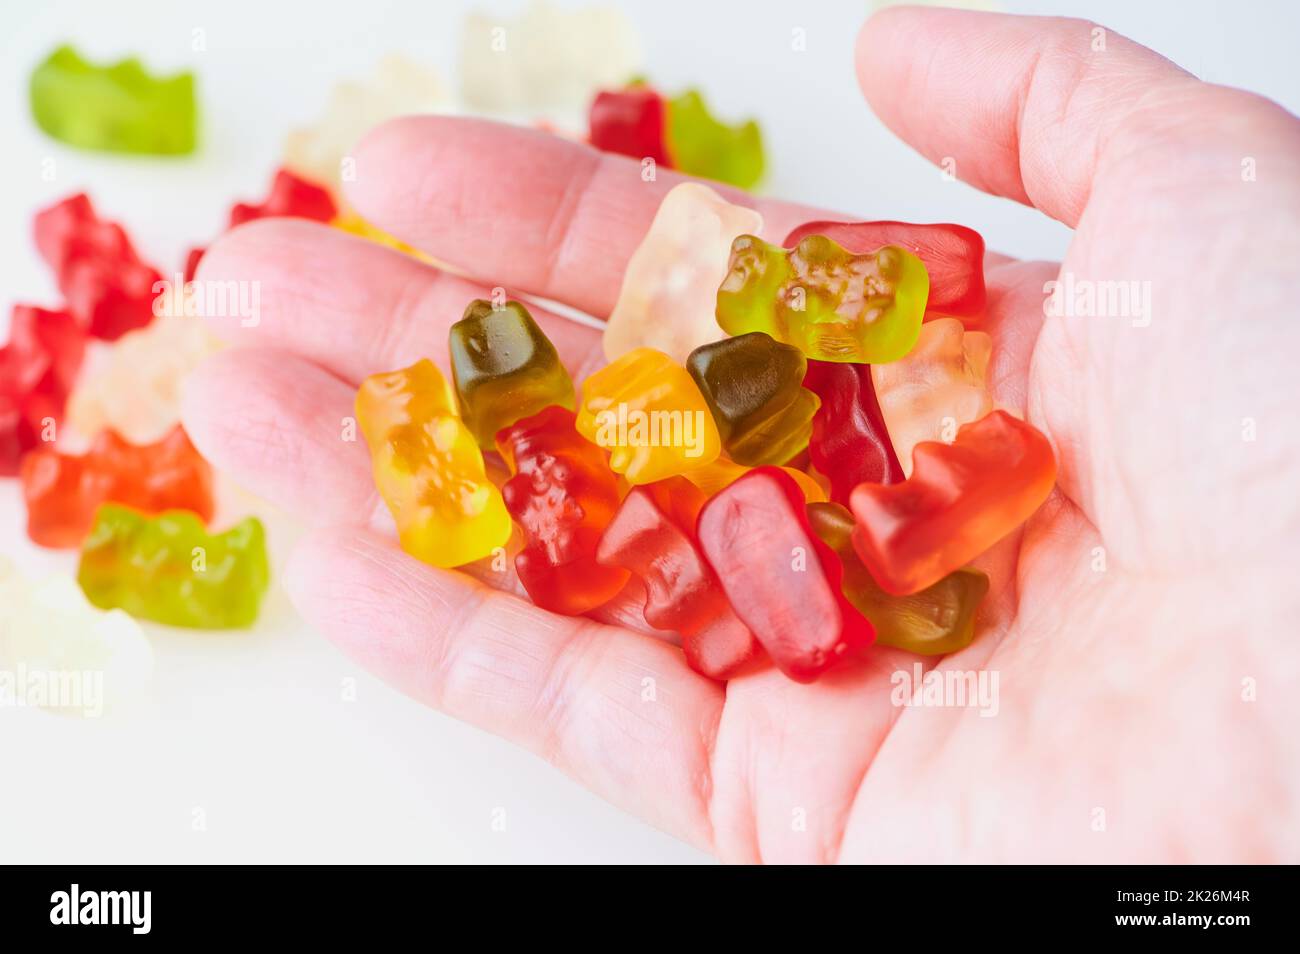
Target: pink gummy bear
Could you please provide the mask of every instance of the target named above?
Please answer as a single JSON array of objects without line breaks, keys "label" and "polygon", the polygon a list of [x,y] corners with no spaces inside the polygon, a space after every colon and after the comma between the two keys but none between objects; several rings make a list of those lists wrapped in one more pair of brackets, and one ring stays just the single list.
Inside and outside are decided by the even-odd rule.
[{"label": "pink gummy bear", "polygon": [[987,368],[991,350],[991,337],[984,332],[966,331],[959,319],[944,317],[925,322],[914,349],[897,361],[872,365],[871,372],[878,402],[896,454],[905,474],[912,474],[912,449],[922,441],[952,442],[960,426],[980,419],[992,410],[992,400],[986,382]]}]

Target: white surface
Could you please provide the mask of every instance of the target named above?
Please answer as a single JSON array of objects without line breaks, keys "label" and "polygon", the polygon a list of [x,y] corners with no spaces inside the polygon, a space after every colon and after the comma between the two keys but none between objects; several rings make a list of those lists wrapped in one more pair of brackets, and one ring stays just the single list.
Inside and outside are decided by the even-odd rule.
[{"label": "white surface", "polygon": [[[297,620],[281,594],[274,592],[257,629],[241,635],[149,629],[159,665],[149,695],[132,711],[90,722],[28,710],[0,709],[0,748],[6,759],[0,798],[0,857],[7,861],[88,862],[302,860],[693,862],[704,857],[602,803],[529,755],[414,704],[362,673]],[[9,94],[0,101],[0,277],[4,327],[12,301],[54,304],[57,294],[29,239],[31,213],[64,195],[87,188],[103,214],[124,222],[147,258],[167,273],[219,229],[232,200],[263,196],[287,129],[316,118],[334,80],[365,75],[385,52],[402,52],[437,68],[454,90],[460,15],[469,8],[514,11],[519,3],[316,3],[305,17],[301,5],[237,1],[185,4],[160,2],[13,4],[6,7],[0,45],[0,75]],[[1029,257],[1058,257],[1069,239],[1066,230],[1026,210],[950,182],[890,135],[862,104],[852,75],[852,43],[867,3],[652,0],[625,4],[644,41],[648,74],[667,91],[698,84],[721,115],[759,117],[770,153],[767,191],[870,217],[958,221],[982,230],[991,248]],[[64,40],[98,61],[138,52],[152,69],[195,68],[205,117],[204,148],[194,160],[154,161],[76,153],[44,138],[32,126],[26,108],[26,78],[33,64]],[[1089,16],[1156,49],[1207,79],[1259,91],[1300,112],[1300,77],[1292,48],[1300,27],[1298,6],[1287,2],[1006,2],[1008,10]],[[75,570],[75,555],[44,553],[26,544],[15,481],[0,481],[0,550],[29,573]],[[267,525],[277,566],[289,550],[295,529],[273,516]],[[263,510],[238,493],[226,493],[225,516]],[[806,29],[807,52],[790,52],[793,27]],[[204,30],[205,52],[190,49],[195,29]],[[344,680],[355,679],[356,701],[344,701]],[[503,808],[505,831],[492,829]]]}]

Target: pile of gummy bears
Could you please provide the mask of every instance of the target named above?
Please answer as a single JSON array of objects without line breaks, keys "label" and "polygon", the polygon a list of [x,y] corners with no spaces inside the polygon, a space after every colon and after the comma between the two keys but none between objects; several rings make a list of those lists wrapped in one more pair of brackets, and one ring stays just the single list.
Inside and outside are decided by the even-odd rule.
[{"label": "pile of gummy bears", "polygon": [[[1055,485],[1054,453],[1042,433],[993,404],[986,380],[992,342],[978,327],[985,307],[982,238],[967,227],[893,222],[809,222],[774,246],[760,240],[761,216],[696,182],[669,191],[627,270],[603,338],[608,365],[582,382],[581,398],[552,345],[521,301],[473,301],[450,331],[451,382],[429,360],[367,378],[356,399],[357,420],[372,453],[375,482],[393,515],[403,550],[437,567],[459,567],[510,553],[520,583],[537,606],[571,616],[597,611],[639,580],[647,626],[678,634],[689,665],[722,680],[771,663],[792,679],[807,682],[881,644],[923,654],[949,653],[970,644],[989,579],[970,563],[1029,518]],[[212,533],[214,473],[178,424],[179,382],[216,345],[199,322],[157,317],[159,271],[142,260],[121,225],[100,218],[86,195],[77,193],[36,215],[33,238],[65,301],[57,310],[15,305],[9,342],[0,349],[0,475],[21,479],[31,540],[48,548],[81,548],[77,582],[91,605],[141,619],[207,630],[254,623],[270,580],[264,529],[256,517]],[[696,90],[667,98],[626,69],[619,42],[603,43],[604,60],[565,55],[594,74],[567,78],[589,98],[587,140],[596,147],[748,189],[764,172],[761,136],[753,121],[731,126],[714,119]],[[31,82],[33,117],[49,135],[82,148],[145,154],[185,154],[199,141],[192,76],[153,79],[134,60],[98,68],[65,46],[37,67]],[[341,87],[321,124],[292,134],[265,202],[233,205],[228,227],[271,215],[309,218],[422,257],[355,214],[340,197],[351,147],[367,128],[397,114],[440,108],[437,84],[411,64],[390,59],[374,85]],[[533,9],[522,20],[534,46],[466,89],[471,103],[524,102],[557,75],[541,53],[547,36],[573,38],[573,20],[558,27]],[[116,342],[96,375],[81,370],[93,343]],[[89,440],[83,453],[68,452],[63,426]],[[183,265],[187,290],[204,251],[195,247]],[[495,454],[510,473],[499,485],[488,475]]]},{"label": "pile of gummy bears", "polygon": [[[671,189],[629,264],[603,339],[608,364],[583,382],[580,401],[555,349],[521,302],[474,300],[450,331],[451,384],[429,360],[366,379],[356,399],[357,419],[371,449],[376,485],[393,514],[404,550],[437,567],[458,567],[487,557],[509,544],[516,523],[524,539],[514,561],[519,580],[535,604],[557,613],[583,615],[611,601],[635,575],[644,583],[646,624],[679,634],[688,664],[711,678],[728,679],[768,659],[792,679],[808,682],[878,643],[924,654],[948,653],[969,644],[988,579],[969,563],[1028,518],[1055,485],[1055,456],[1042,433],[992,404],[986,381],[991,339],[976,329],[985,307],[982,238],[966,227],[892,222],[808,222],[775,247],[757,238],[760,216],[697,183]],[[489,479],[483,452],[496,450],[512,474],[500,489]]]},{"label": "pile of gummy bears", "polygon": [[[27,512],[27,535],[43,548],[80,550],[76,582],[58,577],[33,585],[0,562],[0,663],[21,643],[21,655],[67,665],[69,646],[91,647],[95,666],[103,666],[105,644],[138,657],[149,652],[136,619],[198,629],[244,628],[257,620],[270,577],[263,525],[253,516],[213,533],[217,477],[178,423],[184,377],[219,346],[191,304],[192,285],[204,248],[190,249],[175,281],[142,258],[122,225],[101,218],[88,195],[78,192],[38,212],[33,225],[34,244],[53,275],[63,301],[57,308],[14,305],[8,341],[0,347],[0,477],[18,477]],[[667,99],[637,76],[642,65],[637,37],[623,14],[611,9],[562,10],[537,1],[512,19],[473,14],[463,22],[461,100],[471,110],[534,123],[549,110],[584,114],[588,143],[747,188],[755,184],[764,170],[761,136],[753,121],[732,126],[715,119],[695,89]],[[28,87],[32,119],[47,136],[77,149],[138,156],[185,156],[200,150],[203,141],[195,75],[153,76],[134,58],[103,67],[87,61],[71,46],[61,46],[34,67]],[[455,109],[438,77],[414,61],[389,55],[369,81],[339,84],[319,122],[291,132],[265,201],[232,205],[227,227],[266,217],[289,216],[319,221],[423,259],[421,254],[363,220],[341,197],[352,149],[369,129],[395,116]]]}]

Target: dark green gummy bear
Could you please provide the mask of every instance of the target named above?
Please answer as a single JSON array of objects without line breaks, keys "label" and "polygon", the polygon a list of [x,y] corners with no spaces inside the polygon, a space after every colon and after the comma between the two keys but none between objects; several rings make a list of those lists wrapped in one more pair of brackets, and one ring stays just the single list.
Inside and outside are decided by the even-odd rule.
[{"label": "dark green gummy bear", "polygon": [[727,454],[735,462],[749,466],[784,464],[808,446],[813,419],[821,401],[814,393],[802,387],[808,360],[798,348],[778,342],[764,332],[754,332],[700,346],[689,355],[686,366],[711,408]]},{"label": "dark green gummy bear", "polygon": [[575,410],[575,389],[567,370],[562,366],[557,351],[524,306],[513,300],[496,309],[490,301],[479,299],[468,304],[462,319],[450,328],[449,345],[452,375],[464,422],[471,431],[482,449],[494,449],[496,432],[553,405]]}]

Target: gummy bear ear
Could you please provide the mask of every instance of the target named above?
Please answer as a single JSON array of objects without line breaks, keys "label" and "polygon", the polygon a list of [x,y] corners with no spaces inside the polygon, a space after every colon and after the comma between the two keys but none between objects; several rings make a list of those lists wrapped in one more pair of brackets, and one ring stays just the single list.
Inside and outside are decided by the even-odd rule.
[{"label": "gummy bear ear", "polygon": [[[1160,91],[1199,81],[1153,51],[1086,21],[927,8],[889,8],[870,18],[859,35],[856,54],[858,80],[873,110],[897,134],[933,162],[980,189],[1034,206],[1073,229],[1093,190],[1093,180],[1113,131]],[[1132,149],[1132,137],[1157,134],[1142,124],[1126,124],[1127,149]]]},{"label": "gummy bear ear", "polygon": [[[359,175],[347,185],[347,197],[369,221],[441,261],[446,262],[491,286],[498,285],[560,301],[602,319],[613,310],[627,263],[646,233],[666,192],[689,177],[660,168],[653,181],[643,181],[639,160],[598,152],[587,145],[536,131],[474,118],[430,115],[393,120],[372,131],[354,151]],[[708,184],[730,202],[755,207],[763,217],[765,237],[775,243],[801,222],[845,216],[754,196],[716,183]]]}]

